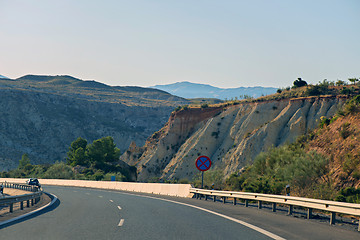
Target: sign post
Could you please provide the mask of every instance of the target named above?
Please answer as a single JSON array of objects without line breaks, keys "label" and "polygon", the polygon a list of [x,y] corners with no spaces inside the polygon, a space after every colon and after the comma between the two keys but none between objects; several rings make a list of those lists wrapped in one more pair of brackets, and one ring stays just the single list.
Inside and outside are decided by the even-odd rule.
[{"label": "sign post", "polygon": [[209,157],[205,156],[201,156],[197,158],[196,162],[196,166],[198,170],[202,172],[202,181],[201,188],[203,188],[203,181],[204,171],[206,171],[210,169],[212,163]]}]

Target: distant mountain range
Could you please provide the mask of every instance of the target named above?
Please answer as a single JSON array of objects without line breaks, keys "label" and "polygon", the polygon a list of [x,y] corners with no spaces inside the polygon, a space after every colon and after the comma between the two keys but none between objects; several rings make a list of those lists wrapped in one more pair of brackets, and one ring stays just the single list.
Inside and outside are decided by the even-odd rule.
[{"label": "distant mountain range", "polygon": [[0,75],[0,78],[7,79],[8,79],[8,78],[2,75]]},{"label": "distant mountain range", "polygon": [[277,90],[277,88],[267,87],[249,87],[227,88],[220,88],[205,84],[198,84],[185,81],[183,82],[177,82],[172,84],[162,85],[156,85],[151,88],[153,88],[165,91],[173,95],[185,98],[216,98],[224,100],[226,99],[230,100],[235,98],[240,99],[244,98],[244,95],[256,98],[265,95],[274,94]]}]

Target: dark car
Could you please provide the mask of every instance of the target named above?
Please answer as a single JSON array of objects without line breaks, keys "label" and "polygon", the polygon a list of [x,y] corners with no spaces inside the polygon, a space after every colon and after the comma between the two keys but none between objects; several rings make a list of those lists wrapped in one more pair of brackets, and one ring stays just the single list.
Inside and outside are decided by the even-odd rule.
[{"label": "dark car", "polygon": [[40,189],[41,186],[37,178],[31,178],[25,182],[29,185],[34,185],[39,187]]}]

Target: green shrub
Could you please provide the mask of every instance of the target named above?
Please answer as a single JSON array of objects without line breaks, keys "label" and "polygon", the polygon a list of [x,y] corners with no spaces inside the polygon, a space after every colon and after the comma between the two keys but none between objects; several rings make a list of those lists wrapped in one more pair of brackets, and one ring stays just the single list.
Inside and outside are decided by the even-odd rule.
[{"label": "green shrub", "polygon": [[353,203],[360,203],[360,188],[356,189],[353,187],[348,187],[344,189],[341,189],[338,195],[335,199],[337,201]]},{"label": "green shrub", "polygon": [[357,113],[360,112],[360,95],[357,95],[346,103],[343,107],[343,109],[338,112],[339,115],[344,116],[351,114]]},{"label": "green shrub", "polygon": [[356,180],[360,180],[360,171],[358,170],[354,170],[352,174],[352,177],[356,179]]},{"label": "green shrub", "polygon": [[244,191],[249,191],[263,193],[282,194],[285,187],[288,184],[297,189],[304,189],[310,186],[321,176],[326,172],[326,165],[328,161],[325,157],[314,152],[306,152],[301,148],[294,146],[282,146],[284,147],[272,148],[267,152],[261,153],[256,157],[252,166],[246,169],[246,171],[239,176],[232,175],[226,182],[229,188],[238,188]]},{"label": "green shrub", "polygon": [[340,90],[340,94],[349,95],[353,94],[354,92],[354,91],[348,88],[345,87]]},{"label": "green shrub", "polygon": [[57,162],[49,167],[42,177],[48,179],[74,179],[74,172],[73,172],[71,167],[67,165],[63,162]]},{"label": "green shrub", "polygon": [[343,124],[342,124],[339,130],[340,136],[344,139],[345,139],[351,135],[351,132],[349,128],[350,124],[351,123],[345,123]]},{"label": "green shrub", "polygon": [[[204,173],[204,188],[206,188],[210,189],[212,184],[214,184],[215,188],[218,189],[223,189],[225,186],[224,181],[224,175],[223,170],[217,169],[211,169],[205,172]],[[201,187],[201,173],[198,173],[193,179],[193,185],[196,187]]]},{"label": "green shrub", "polygon": [[205,103],[201,105],[201,108],[208,108],[208,104],[206,103]]},{"label": "green shrub", "polygon": [[357,167],[359,164],[359,159],[356,157],[350,154],[347,154],[344,158],[346,159],[343,161],[342,166],[343,171],[347,173],[347,174],[351,174]]},{"label": "green shrub", "polygon": [[323,116],[320,118],[320,122],[319,127],[322,128],[325,126],[329,125],[331,120]]},{"label": "green shrub", "polygon": [[302,87],[307,85],[307,82],[303,80],[300,78],[299,78],[293,82],[293,87],[295,88]]},{"label": "green shrub", "polygon": [[111,181],[111,177],[114,176],[115,176],[115,181],[123,181],[127,178],[124,175],[118,172],[109,172],[111,173],[106,173],[104,176],[103,180],[106,181]]},{"label": "green shrub", "polygon": [[104,172],[102,170],[98,170],[92,175],[92,179],[98,181],[103,180],[104,178]]}]

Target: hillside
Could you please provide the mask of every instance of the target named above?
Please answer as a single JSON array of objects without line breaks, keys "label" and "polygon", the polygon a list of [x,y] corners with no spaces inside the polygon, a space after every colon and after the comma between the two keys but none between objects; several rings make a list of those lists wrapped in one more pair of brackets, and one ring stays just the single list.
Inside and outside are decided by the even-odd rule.
[{"label": "hillside", "polygon": [[359,112],[360,108],[357,107],[356,109],[352,109],[347,115],[338,115],[329,119],[322,118],[322,127],[313,132],[311,137],[312,139],[308,142],[306,144],[308,150],[314,150],[326,156],[331,160],[327,168],[328,172],[323,177],[323,181],[329,181],[334,188],[338,190],[347,187],[351,187],[360,188],[360,151],[359,147],[360,137],[360,116]]},{"label": "hillside", "polygon": [[258,97],[275,93],[277,90],[277,88],[265,87],[250,87],[228,88],[220,88],[214,87],[210,85],[204,84],[200,84],[188,82],[178,82],[173,84],[161,85],[156,85],[151,88],[153,88],[162,90],[171,93],[171,94],[185,98],[216,98],[224,100],[227,99],[242,99],[245,95],[248,97],[258,98]]},{"label": "hillside", "polygon": [[143,145],[148,136],[162,127],[166,122],[170,114],[176,106],[189,103],[188,101],[159,90],[136,87],[113,87],[94,81],[85,81],[69,76],[42,76],[28,75],[15,80],[5,79],[0,79],[0,109],[1,113],[0,120],[0,147],[1,151],[0,162],[0,171],[15,168],[24,153],[28,154],[33,164],[50,163],[64,159],[72,141],[79,137],[83,137],[90,142],[105,136],[112,136],[117,146],[123,151],[128,148],[132,141],[139,145]]},{"label": "hillside", "polygon": [[189,103],[188,101],[182,98],[175,96],[163,91],[155,89],[129,86],[117,86],[113,87],[93,80],[82,80],[69,76],[63,75],[55,76],[31,75],[27,75],[14,80],[8,79],[0,79],[0,89],[9,89],[54,94],[79,99],[102,102],[119,103],[128,106],[144,106],[146,107],[169,106],[173,107],[179,105]]},{"label": "hillside", "polygon": [[358,147],[359,143],[360,129],[360,95],[348,99],[341,109],[333,116],[329,118],[321,116],[318,127],[304,135],[300,136],[294,143],[288,144],[278,147],[273,147],[255,157],[254,162],[241,171],[235,172],[226,180],[225,188],[231,190],[255,192],[273,194],[284,194],[285,185],[291,185],[291,196],[298,196],[356,203],[360,203],[360,152]]},{"label": "hillside", "polygon": [[208,155],[213,161],[213,169],[221,169],[226,176],[241,169],[248,164],[261,152],[265,151],[272,146],[278,146],[295,141],[297,137],[304,134],[318,126],[320,117],[331,117],[340,109],[346,101],[346,96],[324,96],[320,97],[309,97],[275,100],[266,100],[250,102],[240,102],[236,104],[229,104],[200,108],[187,108],[173,113],[164,127],[149,138],[144,147],[137,147],[134,143],[126,153],[120,158],[131,165],[136,165],[138,169],[138,180],[143,181],[153,178],[158,178],[166,180],[185,178],[191,180],[198,172],[195,167],[194,162],[199,155]]}]

